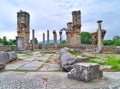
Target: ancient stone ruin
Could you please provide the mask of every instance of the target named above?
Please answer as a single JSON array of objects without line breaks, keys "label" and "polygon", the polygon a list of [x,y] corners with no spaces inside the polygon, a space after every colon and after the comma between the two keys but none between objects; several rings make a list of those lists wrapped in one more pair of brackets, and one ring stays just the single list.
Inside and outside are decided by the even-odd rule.
[{"label": "ancient stone ruin", "polygon": [[104,37],[106,33],[106,30],[102,29],[101,26],[102,20],[98,20],[100,21],[97,21],[98,25],[98,29],[97,32],[93,33],[92,34],[92,43],[94,46],[97,45],[97,49],[94,50],[98,53],[101,53],[103,50],[103,48],[102,48],[104,44],[103,41]]},{"label": "ancient stone ruin", "polygon": [[[67,43],[67,45],[73,46],[77,46],[81,44],[81,39],[80,41],[81,37],[80,39],[81,27],[81,12],[79,11],[73,11],[72,14],[72,22],[67,23],[67,28],[65,28],[61,29],[60,34],[61,35],[63,33],[61,33],[63,30],[66,31]],[[60,39],[62,39],[61,36],[60,37]]]},{"label": "ancient stone ruin", "polygon": [[[98,32],[94,32],[93,34],[92,32],[92,43],[93,45],[97,45],[98,37]],[[104,37],[106,33],[106,30],[104,29],[101,30],[102,40],[104,40]]]},{"label": "ancient stone ruin", "polygon": [[[25,50],[29,48],[29,42],[30,30],[29,32],[30,28],[29,24],[30,22],[30,16],[28,12],[25,12],[21,10],[17,13],[17,50]],[[20,46],[21,45],[23,46]]]}]

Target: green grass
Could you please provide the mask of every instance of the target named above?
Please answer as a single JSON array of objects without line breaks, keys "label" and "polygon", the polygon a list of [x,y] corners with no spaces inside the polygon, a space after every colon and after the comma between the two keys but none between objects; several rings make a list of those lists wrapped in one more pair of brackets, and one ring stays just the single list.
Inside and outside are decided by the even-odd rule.
[{"label": "green grass", "polygon": [[113,67],[111,68],[118,70],[116,71],[120,71],[120,57],[110,56],[107,57],[106,65],[109,65]]},{"label": "green grass", "polygon": [[49,63],[49,58],[48,60],[44,63]]},{"label": "green grass", "polygon": [[36,60],[39,62],[43,62],[43,60]]},{"label": "green grass", "polygon": [[23,70],[15,69],[17,70],[12,70],[10,71],[19,72],[26,72],[24,73],[31,72],[35,72],[35,70]]},{"label": "green grass", "polygon": [[100,59],[90,59],[89,62],[96,63],[103,65],[106,63]]},{"label": "green grass", "polygon": [[111,67],[117,71],[120,71],[120,57],[112,56],[107,56],[106,61],[102,61],[102,59],[90,59],[89,62],[101,64],[99,65],[106,65],[113,66]]},{"label": "green grass", "polygon": [[33,56],[33,54],[25,54],[25,56]]},{"label": "green grass", "polygon": [[55,54],[56,52],[44,51],[45,52],[41,52],[39,53],[51,54]]},{"label": "green grass", "polygon": [[81,53],[75,51],[71,51],[70,53],[75,56],[79,56]]}]

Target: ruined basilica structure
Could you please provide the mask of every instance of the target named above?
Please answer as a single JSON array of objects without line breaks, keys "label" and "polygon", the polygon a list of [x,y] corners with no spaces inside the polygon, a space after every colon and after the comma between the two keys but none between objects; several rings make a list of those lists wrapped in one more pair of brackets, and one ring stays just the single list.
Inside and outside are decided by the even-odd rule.
[{"label": "ruined basilica structure", "polygon": [[79,11],[73,11],[72,14],[72,22],[68,22],[67,24],[67,28],[65,28],[61,29],[60,34],[60,38],[61,40],[61,35],[63,30],[67,31],[66,32],[67,41],[67,45],[72,46],[77,46],[81,44],[81,40],[80,36],[81,30],[81,12]]}]

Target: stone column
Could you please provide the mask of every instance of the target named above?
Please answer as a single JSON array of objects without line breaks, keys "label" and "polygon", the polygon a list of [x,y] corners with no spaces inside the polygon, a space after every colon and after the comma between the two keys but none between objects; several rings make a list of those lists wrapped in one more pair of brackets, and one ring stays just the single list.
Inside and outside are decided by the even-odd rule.
[{"label": "stone column", "polygon": [[49,30],[47,30],[47,47],[49,50]]},{"label": "stone column", "polygon": [[53,37],[54,41],[53,44],[56,49],[57,47],[57,34],[55,30],[53,30]]},{"label": "stone column", "polygon": [[16,51],[21,51],[25,50],[24,47],[24,37],[18,37],[17,35],[16,40]]},{"label": "stone column", "polygon": [[33,28],[32,33],[32,50],[34,50],[35,43],[34,38],[35,40],[35,35],[34,37],[35,33],[34,32],[35,30]]},{"label": "stone column", "polygon": [[62,31],[59,31],[60,39],[60,44],[62,41]]},{"label": "stone column", "polygon": [[101,30],[101,26],[102,20],[99,20],[97,21],[98,25],[98,44],[97,53],[102,53],[102,45],[103,47],[102,42],[102,37]]},{"label": "stone column", "polygon": [[45,33],[43,33],[43,45],[42,46],[44,50],[45,48]]}]

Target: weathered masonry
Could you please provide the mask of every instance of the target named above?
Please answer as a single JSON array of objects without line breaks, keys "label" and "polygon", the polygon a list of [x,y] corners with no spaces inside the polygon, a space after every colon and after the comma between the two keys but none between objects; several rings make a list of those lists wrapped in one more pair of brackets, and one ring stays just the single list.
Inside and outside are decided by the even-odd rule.
[{"label": "weathered masonry", "polygon": [[[30,17],[29,13],[25,12],[21,10],[18,12],[17,13],[17,37],[20,38],[18,37],[23,37],[23,41],[22,39],[23,43],[23,47],[25,47],[23,49],[25,50],[29,48],[29,42],[30,30],[29,32],[30,26]],[[18,49],[20,50],[19,47]],[[18,39],[17,41],[19,41]]]}]

